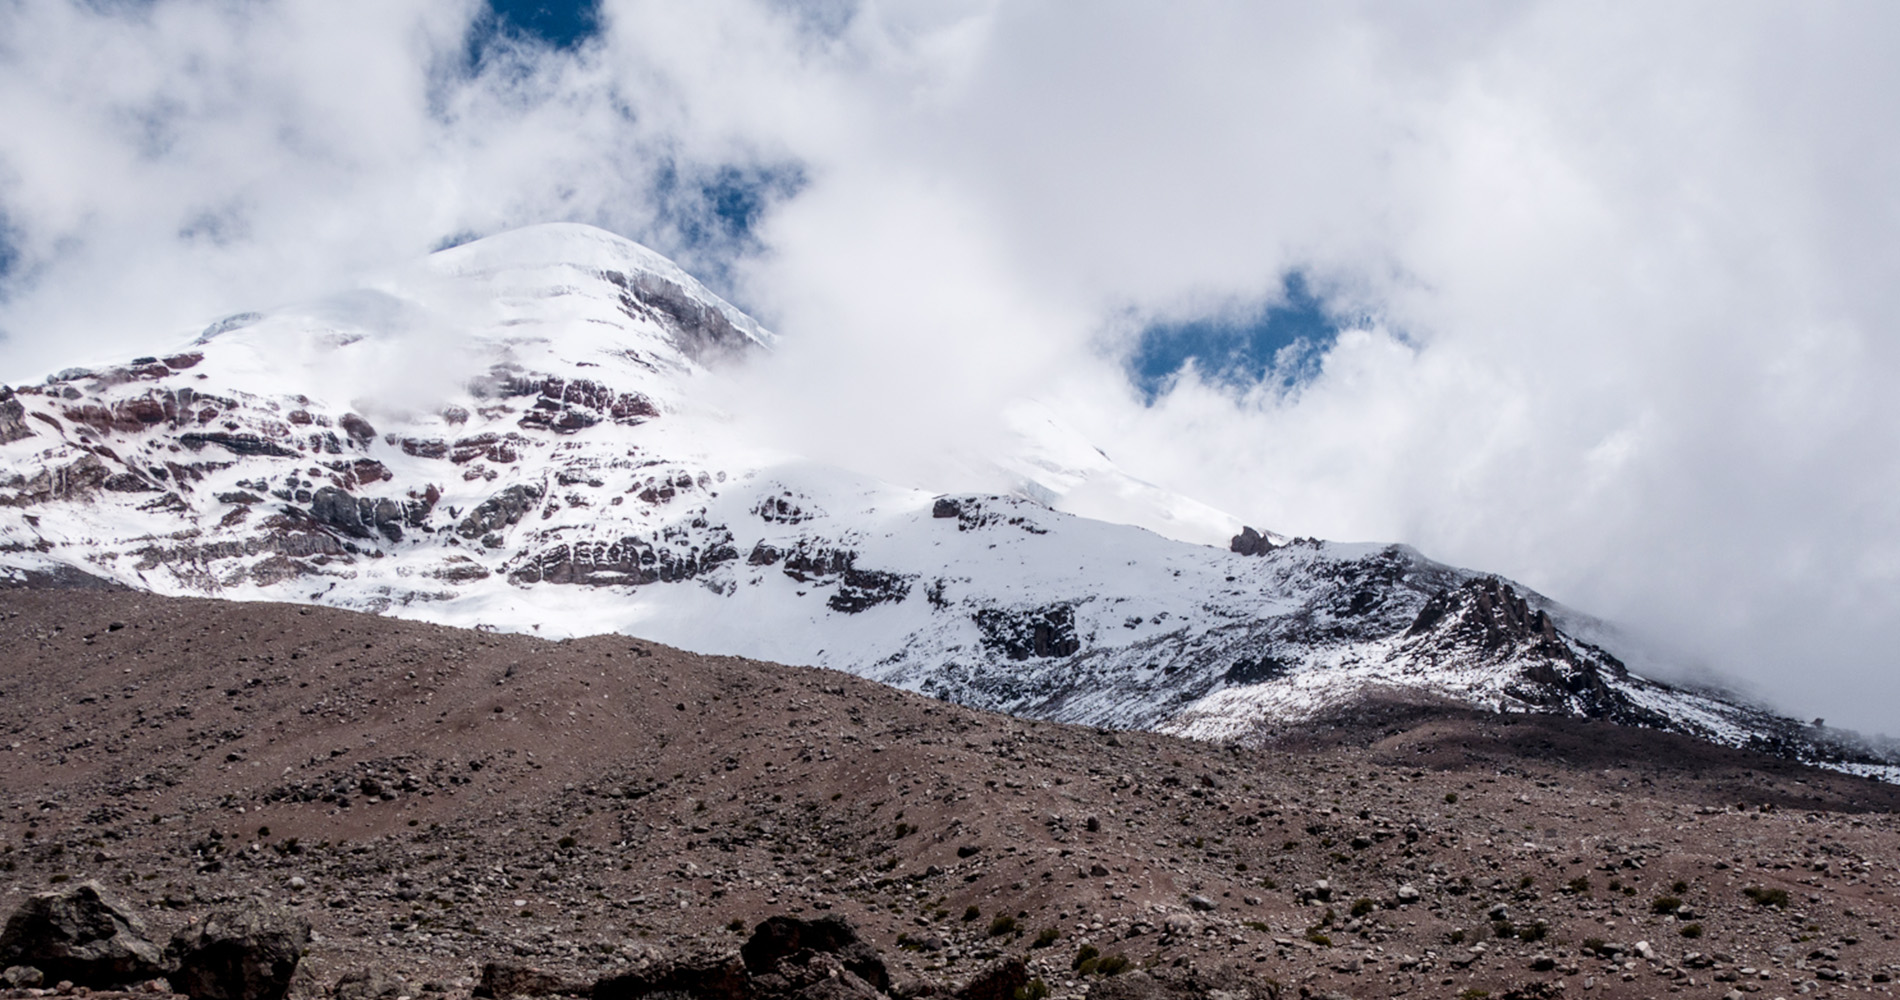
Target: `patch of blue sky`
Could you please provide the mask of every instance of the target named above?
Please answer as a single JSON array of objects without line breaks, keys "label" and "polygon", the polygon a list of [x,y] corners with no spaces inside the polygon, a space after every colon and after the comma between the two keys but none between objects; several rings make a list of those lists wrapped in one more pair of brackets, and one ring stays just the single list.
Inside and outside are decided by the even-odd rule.
[{"label": "patch of blue sky", "polygon": [[579,46],[600,31],[599,0],[489,0],[488,13],[476,30],[493,34],[506,32],[542,42],[556,48],[569,49]]},{"label": "patch of blue sky", "polygon": [[1141,331],[1126,364],[1131,380],[1150,406],[1168,391],[1190,366],[1208,383],[1245,391],[1264,384],[1287,390],[1316,378],[1327,353],[1348,322],[1312,291],[1305,273],[1295,270],[1283,276],[1280,296],[1246,309],[1232,309],[1193,318],[1152,322]]},{"label": "patch of blue sky", "polygon": [[756,230],[771,206],[798,194],[807,184],[803,167],[794,162],[754,164],[724,164],[700,166],[668,163],[656,173],[652,195],[665,249],[709,286],[723,294],[732,290],[731,269],[742,259],[763,249]]}]

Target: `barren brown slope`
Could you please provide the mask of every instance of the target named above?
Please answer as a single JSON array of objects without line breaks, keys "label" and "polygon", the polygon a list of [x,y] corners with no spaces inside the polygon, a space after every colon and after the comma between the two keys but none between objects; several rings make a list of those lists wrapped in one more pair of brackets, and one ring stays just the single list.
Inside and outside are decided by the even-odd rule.
[{"label": "barren brown slope", "polygon": [[[318,990],[358,965],[384,965],[430,987],[464,994],[482,960],[530,961],[584,980],[642,961],[651,948],[736,946],[732,922],[824,910],[850,916],[892,960],[901,984],[962,981],[993,956],[1028,954],[1057,996],[1157,990],[1190,970],[1234,966],[1265,995],[1269,982],[1355,996],[1440,996],[1564,981],[1595,996],[1721,996],[1740,985],[1772,995],[1886,990],[1895,965],[1896,789],[1665,736],[1600,725],[1398,708],[1338,721],[1293,748],[1241,749],[1016,720],[926,700],[836,673],[689,654],[618,636],[552,643],[309,608],[166,599],[141,594],[38,590],[0,593],[0,881],[12,902],[61,878],[98,877],[168,930],[217,903],[266,896],[305,910],[320,932],[302,990]],[[1082,945],[1132,961],[1111,979],[1070,969]],[[1786,907],[1752,902],[1746,889],[1785,890]],[[1693,915],[1662,913],[1673,897]]]}]

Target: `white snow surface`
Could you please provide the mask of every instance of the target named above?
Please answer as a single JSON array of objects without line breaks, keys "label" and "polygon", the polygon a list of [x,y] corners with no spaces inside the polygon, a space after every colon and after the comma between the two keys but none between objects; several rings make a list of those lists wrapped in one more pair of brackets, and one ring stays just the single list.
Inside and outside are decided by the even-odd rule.
[{"label": "white snow surface", "polygon": [[[1431,597],[1481,578],[1399,547],[1269,539],[1279,548],[1261,557],[1226,550],[1242,520],[1129,476],[1043,404],[1026,400],[1008,414],[1019,445],[994,461],[1021,484],[1015,494],[935,496],[759,445],[713,404],[727,369],[771,348],[775,337],[654,252],[594,228],[567,224],[530,227],[454,248],[325,300],[225,320],[160,358],[53,377],[0,403],[0,483],[0,575],[70,568],[157,593],[319,603],[448,624],[524,631],[551,638],[619,631],[702,652],[825,666],[987,707],[1091,724],[1155,728],[1201,739],[1239,739],[1336,710],[1370,694],[1408,691],[1500,711],[1538,710],[1522,698],[1528,644],[1482,655],[1458,653],[1449,632],[1407,633]],[[1609,680],[1622,699],[1716,742],[1747,746],[1775,716],[1630,675]],[[1530,606],[1587,626],[1594,643],[1614,634],[1527,591]],[[1563,637],[1568,661],[1607,663],[1598,645]]]}]

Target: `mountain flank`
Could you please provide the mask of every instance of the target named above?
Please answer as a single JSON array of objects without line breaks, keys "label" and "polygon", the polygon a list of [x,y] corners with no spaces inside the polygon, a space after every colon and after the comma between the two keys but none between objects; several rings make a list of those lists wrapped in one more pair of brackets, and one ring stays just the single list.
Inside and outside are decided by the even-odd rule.
[{"label": "mountain flank", "polygon": [[[685,961],[737,961],[768,918],[843,918],[889,979],[825,978],[893,996],[980,992],[1021,959],[1025,992],[1055,997],[1294,996],[1827,996],[1889,991],[1900,966],[1898,788],[1677,735],[1561,716],[1487,713],[1412,696],[1362,703],[1252,747],[1012,718],[899,691],[842,673],[686,652],[618,635],[552,641],[305,606],[163,597],[131,590],[18,589],[0,592],[0,907],[12,912],[33,894],[94,880],[165,938],[233,909],[275,907],[309,923],[313,935],[288,989],[296,997],[461,997],[483,992],[654,996]],[[732,980],[735,990],[764,991],[764,974]]]}]

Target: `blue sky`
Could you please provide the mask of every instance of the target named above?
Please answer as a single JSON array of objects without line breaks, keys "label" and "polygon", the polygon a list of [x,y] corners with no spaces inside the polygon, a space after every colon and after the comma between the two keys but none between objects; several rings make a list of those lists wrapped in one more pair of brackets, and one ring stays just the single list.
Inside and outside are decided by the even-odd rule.
[{"label": "blue sky", "polygon": [[1168,390],[1180,374],[1190,366],[1206,381],[1241,391],[1263,383],[1290,389],[1317,376],[1321,359],[1337,338],[1342,323],[1313,293],[1303,272],[1291,271],[1283,277],[1276,298],[1244,308],[1230,308],[1183,320],[1157,321],[1142,327],[1128,361],[1131,377],[1144,398],[1151,404]]},{"label": "blue sky", "polygon": [[513,32],[545,42],[558,48],[572,48],[598,32],[600,11],[597,0],[489,0],[489,15],[478,29],[476,49],[480,49],[483,32]]}]

